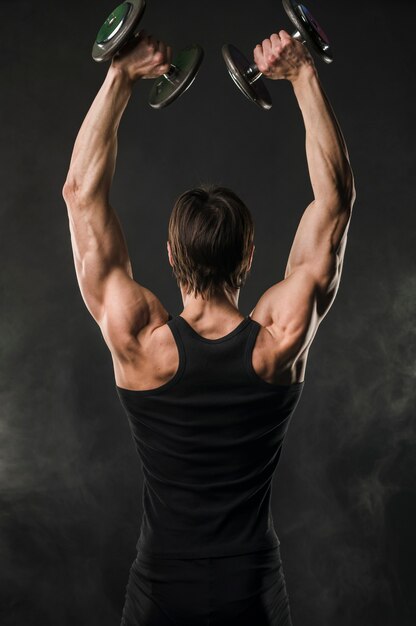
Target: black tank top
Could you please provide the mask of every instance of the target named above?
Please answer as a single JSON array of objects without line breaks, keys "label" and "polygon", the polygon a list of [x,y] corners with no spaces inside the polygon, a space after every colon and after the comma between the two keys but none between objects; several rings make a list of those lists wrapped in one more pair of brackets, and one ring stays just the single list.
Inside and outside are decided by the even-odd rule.
[{"label": "black tank top", "polygon": [[167,558],[201,558],[254,552],[274,547],[280,543],[274,527],[271,511],[272,478],[281,454],[284,437],[303,388],[304,382],[285,386],[268,383],[257,375],[252,365],[251,354],[261,325],[247,316],[230,334],[218,339],[208,339],[201,336],[180,316],[169,316],[168,324],[178,348],[179,366],[173,378],[154,390],[133,391],[115,387],[128,417],[131,430],[143,468],[143,512],[140,535],[136,546],[140,553]]}]

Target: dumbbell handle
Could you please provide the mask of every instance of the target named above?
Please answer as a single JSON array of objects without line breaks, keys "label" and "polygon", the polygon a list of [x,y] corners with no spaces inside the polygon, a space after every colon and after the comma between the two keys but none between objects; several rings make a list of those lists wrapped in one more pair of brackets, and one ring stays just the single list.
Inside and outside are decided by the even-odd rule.
[{"label": "dumbbell handle", "polygon": [[[245,76],[250,84],[252,84],[260,78],[262,74],[255,63],[250,65],[245,74]],[[292,35],[293,38],[305,44],[305,40],[299,31],[295,31]]]},{"label": "dumbbell handle", "polygon": [[[165,73],[163,75],[167,80],[173,84],[175,84],[179,70],[175,65],[171,64],[170,65],[169,70]],[[140,31],[135,33],[134,34],[132,38],[139,38],[143,31]]]},{"label": "dumbbell handle", "polygon": [[163,75],[167,80],[173,84],[176,82],[179,70],[175,65],[171,64],[169,70],[165,73]]}]

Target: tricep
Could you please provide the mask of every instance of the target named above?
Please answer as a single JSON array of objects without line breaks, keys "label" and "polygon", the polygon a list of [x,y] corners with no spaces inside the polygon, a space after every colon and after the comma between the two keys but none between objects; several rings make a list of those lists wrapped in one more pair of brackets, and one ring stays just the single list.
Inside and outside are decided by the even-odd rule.
[{"label": "tricep", "polygon": [[289,258],[284,279],[271,287],[263,294],[253,312],[253,318],[266,327],[287,352],[288,358],[294,361],[310,346],[320,324],[334,302],[340,283],[351,213],[347,211],[330,219],[319,221],[319,216],[304,215],[298,228]]}]

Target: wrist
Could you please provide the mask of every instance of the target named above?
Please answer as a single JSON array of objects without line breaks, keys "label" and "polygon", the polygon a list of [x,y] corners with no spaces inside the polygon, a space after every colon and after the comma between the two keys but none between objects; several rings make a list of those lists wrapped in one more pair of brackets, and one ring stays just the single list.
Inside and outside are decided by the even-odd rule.
[{"label": "wrist", "polygon": [[124,91],[131,92],[135,81],[131,79],[131,78],[126,70],[116,65],[112,62],[108,70],[107,79],[110,83],[114,87]]},{"label": "wrist", "polygon": [[307,85],[318,77],[317,71],[315,65],[311,63],[307,63],[302,66],[299,71],[295,78],[290,81],[295,91],[302,88]]}]

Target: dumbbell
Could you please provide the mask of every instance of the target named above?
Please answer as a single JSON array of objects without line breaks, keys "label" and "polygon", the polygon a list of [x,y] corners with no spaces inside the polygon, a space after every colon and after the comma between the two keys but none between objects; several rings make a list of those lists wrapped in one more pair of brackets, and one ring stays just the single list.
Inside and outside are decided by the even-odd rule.
[{"label": "dumbbell", "polygon": [[[92,56],[95,61],[102,62],[110,60],[121,48],[135,37],[135,31],[143,15],[146,5],[145,0],[128,0],[119,5],[107,18],[98,33],[92,51]],[[200,45],[194,44],[179,51],[173,60],[169,71],[155,80],[149,96],[149,103],[152,108],[159,109],[165,107],[174,101],[188,89],[195,79],[203,59],[204,53]]]},{"label": "dumbbell", "polygon": [[[230,44],[225,44],[222,49],[223,57],[230,75],[237,86],[247,98],[265,110],[269,110],[272,106],[272,100],[268,90],[261,78],[262,74],[255,63],[251,63],[236,47]],[[297,30],[293,33],[292,37],[308,45],[327,63],[331,63],[333,59],[332,51],[328,38],[323,30],[306,7],[292,0],[283,0],[283,6],[289,18]]]}]

